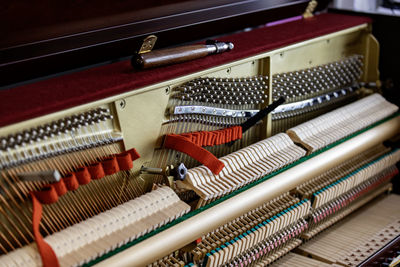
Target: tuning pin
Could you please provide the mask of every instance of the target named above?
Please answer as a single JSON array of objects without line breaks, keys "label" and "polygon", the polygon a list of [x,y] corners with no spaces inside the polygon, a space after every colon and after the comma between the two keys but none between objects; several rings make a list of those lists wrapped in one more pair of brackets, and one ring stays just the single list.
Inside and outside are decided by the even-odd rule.
[{"label": "tuning pin", "polygon": [[99,113],[102,114],[109,114],[110,113],[110,109],[101,107],[99,108],[98,109]]},{"label": "tuning pin", "polygon": [[6,150],[8,146],[8,140],[5,138],[1,138],[0,141],[0,145],[2,150]]}]

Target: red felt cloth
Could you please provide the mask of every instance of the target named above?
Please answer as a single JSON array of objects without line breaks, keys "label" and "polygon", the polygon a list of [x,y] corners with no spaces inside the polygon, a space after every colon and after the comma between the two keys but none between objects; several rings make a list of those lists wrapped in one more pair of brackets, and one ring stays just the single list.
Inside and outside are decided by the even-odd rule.
[{"label": "red felt cloth", "polygon": [[40,223],[42,215],[42,205],[36,197],[34,193],[30,193],[33,205],[32,222],[33,232],[36,242],[42,261],[43,267],[55,267],[60,266],[56,255],[51,247],[43,238],[40,232]]},{"label": "red felt cloth", "polygon": [[207,146],[213,146],[227,143],[242,138],[242,126],[233,126],[231,127],[213,131],[204,131],[184,133],[179,135],[186,138],[190,141],[198,146],[204,147]]},{"label": "red felt cloth", "polygon": [[44,187],[39,191],[35,191],[34,194],[37,199],[43,204],[50,204],[54,203],[58,201],[58,193],[54,186],[52,185],[48,185]]},{"label": "red felt cloth", "polygon": [[221,38],[220,41],[230,41],[234,43],[235,47],[232,51],[162,68],[134,72],[128,60],[79,72],[15,88],[0,91],[0,127],[39,116],[51,113],[139,88],[173,78],[185,75],[257,54],[302,41],[365,23],[370,23],[369,18],[326,13],[309,19],[301,20],[232,35]]},{"label": "red felt cloth", "polygon": [[164,147],[182,152],[197,160],[209,169],[216,175],[224,168],[224,163],[217,158],[210,152],[192,142],[191,140],[186,137],[179,135],[170,134],[165,136]]},{"label": "red felt cloth", "polygon": [[210,169],[216,176],[224,168],[224,164],[219,160],[210,152],[202,148],[205,146],[213,146],[227,143],[242,138],[242,126],[234,126],[228,128],[212,131],[205,131],[185,133],[177,135],[175,134],[166,134],[164,142],[164,148],[167,148],[179,151],[184,153],[195,159]]}]

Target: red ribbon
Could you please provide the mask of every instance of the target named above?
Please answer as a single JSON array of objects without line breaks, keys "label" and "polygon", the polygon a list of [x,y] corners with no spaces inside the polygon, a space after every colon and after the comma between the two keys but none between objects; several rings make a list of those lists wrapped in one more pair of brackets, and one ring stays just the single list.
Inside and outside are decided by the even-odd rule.
[{"label": "red ribbon", "polygon": [[211,170],[214,174],[218,174],[224,167],[224,163],[219,160],[210,152],[199,146],[194,143],[187,138],[179,135],[166,135],[164,142],[164,147],[179,151],[184,153],[190,156],[200,162]]},{"label": "red ribbon", "polygon": [[58,199],[58,194],[54,186],[50,184],[51,185],[47,185],[40,190],[42,191],[35,191],[34,194],[36,198],[40,201],[40,203],[46,204],[50,204],[56,202]]},{"label": "red ribbon", "polygon": [[43,238],[40,232],[40,223],[42,215],[42,205],[36,197],[34,193],[31,192],[30,195],[32,199],[33,209],[32,222],[33,228],[33,232],[38,249],[41,259],[42,259],[43,267],[58,267],[59,263],[56,255],[51,247]]},{"label": "red ribbon", "polygon": [[211,131],[204,131],[179,134],[180,135],[171,134],[165,135],[164,148],[167,148],[179,151],[184,153],[195,159],[210,169],[216,176],[224,168],[224,164],[219,160],[210,152],[201,147],[218,145],[237,140],[242,138],[242,126],[234,126],[226,129]]}]

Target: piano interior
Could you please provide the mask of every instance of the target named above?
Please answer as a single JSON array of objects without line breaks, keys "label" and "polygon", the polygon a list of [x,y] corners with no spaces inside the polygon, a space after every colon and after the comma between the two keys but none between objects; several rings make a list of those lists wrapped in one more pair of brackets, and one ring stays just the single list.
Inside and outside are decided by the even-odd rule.
[{"label": "piano interior", "polygon": [[[224,36],[220,40],[233,42],[235,47],[232,51],[170,66],[133,72],[128,61],[122,61],[0,91],[1,100],[0,141],[0,265],[5,266],[335,266],[396,266],[400,252],[400,198],[391,181],[398,179],[400,151],[396,146],[400,129],[399,108],[382,97],[378,66],[379,44],[371,33],[371,22],[369,18],[323,13],[311,17]],[[245,123],[282,97],[286,101],[248,127]]]}]

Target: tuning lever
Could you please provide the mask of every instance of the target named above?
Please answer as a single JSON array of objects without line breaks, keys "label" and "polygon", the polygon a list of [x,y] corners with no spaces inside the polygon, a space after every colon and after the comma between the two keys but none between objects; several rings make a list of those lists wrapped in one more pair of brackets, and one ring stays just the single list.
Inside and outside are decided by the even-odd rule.
[{"label": "tuning lever", "polygon": [[176,166],[170,165],[169,165],[164,168],[160,168],[148,167],[142,166],[140,171],[141,173],[152,174],[157,174],[165,176],[165,177],[172,176],[174,177],[174,180],[184,180],[186,176],[187,172],[187,170],[186,166],[182,163],[181,163]]},{"label": "tuning lever", "polygon": [[[132,57],[131,63],[134,68],[140,69],[144,69],[157,67],[167,65],[179,63],[207,56],[207,55],[216,54],[232,50],[234,47],[233,43],[229,42],[221,42],[213,40],[209,40],[204,44],[200,44],[183,46],[171,48],[161,49],[151,51],[147,49],[142,52],[140,52]],[[155,41],[153,38],[153,43],[145,47],[151,46],[150,47],[154,46]]]}]

